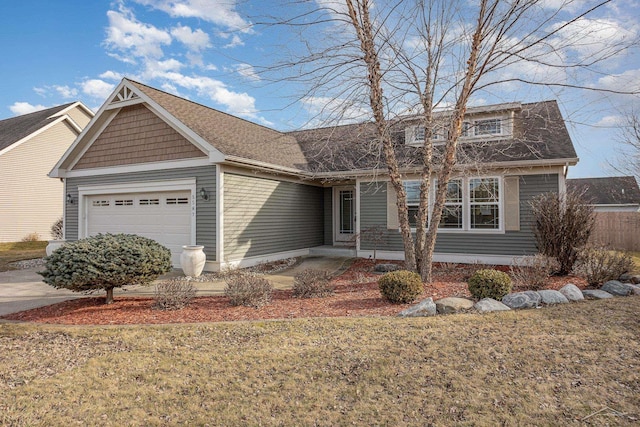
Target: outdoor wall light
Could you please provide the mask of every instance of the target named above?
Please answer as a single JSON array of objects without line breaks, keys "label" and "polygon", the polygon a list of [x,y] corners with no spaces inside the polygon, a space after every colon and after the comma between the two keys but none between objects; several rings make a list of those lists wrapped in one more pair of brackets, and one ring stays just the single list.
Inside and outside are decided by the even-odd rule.
[{"label": "outdoor wall light", "polygon": [[71,194],[69,193],[67,193],[66,198],[67,203],[69,204],[73,204],[74,202],[74,200]]},{"label": "outdoor wall light", "polygon": [[209,199],[209,195],[207,191],[206,191],[204,187],[202,187],[199,193],[201,198],[206,201],[210,200]]}]

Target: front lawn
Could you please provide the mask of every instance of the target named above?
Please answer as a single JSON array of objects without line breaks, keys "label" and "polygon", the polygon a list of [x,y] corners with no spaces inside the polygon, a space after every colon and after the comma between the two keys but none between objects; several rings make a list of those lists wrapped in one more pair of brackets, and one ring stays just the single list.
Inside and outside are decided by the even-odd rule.
[{"label": "front lawn", "polygon": [[45,256],[45,249],[48,243],[45,241],[32,241],[28,242],[0,243],[0,272],[14,269],[9,264],[13,262],[30,259],[41,258]]},{"label": "front lawn", "polygon": [[188,325],[75,327],[22,324],[0,324],[0,425],[329,425],[637,425],[640,415],[640,297],[631,297],[485,315],[470,314],[414,319],[386,318],[332,319],[309,319]]}]

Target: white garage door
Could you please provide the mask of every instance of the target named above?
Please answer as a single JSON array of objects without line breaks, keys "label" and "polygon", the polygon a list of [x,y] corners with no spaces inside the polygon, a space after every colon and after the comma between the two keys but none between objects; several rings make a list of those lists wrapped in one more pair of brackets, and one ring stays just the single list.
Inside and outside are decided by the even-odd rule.
[{"label": "white garage door", "polygon": [[88,197],[87,226],[88,235],[92,236],[101,233],[123,233],[140,235],[154,240],[171,250],[173,266],[179,266],[179,262],[182,245],[191,245],[191,210],[190,191],[177,191],[175,192],[140,193],[106,195],[93,195]]}]

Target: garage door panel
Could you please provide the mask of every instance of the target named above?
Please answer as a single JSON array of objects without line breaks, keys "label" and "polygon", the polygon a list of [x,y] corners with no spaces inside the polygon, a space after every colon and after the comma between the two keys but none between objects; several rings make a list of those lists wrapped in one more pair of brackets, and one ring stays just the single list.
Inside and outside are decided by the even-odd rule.
[{"label": "garage door panel", "polygon": [[182,246],[191,244],[191,217],[190,192],[186,191],[179,192],[141,193],[90,196],[88,200],[87,221],[87,231],[90,236],[102,233],[118,233],[135,234],[155,240],[171,250],[173,266],[178,266]]}]

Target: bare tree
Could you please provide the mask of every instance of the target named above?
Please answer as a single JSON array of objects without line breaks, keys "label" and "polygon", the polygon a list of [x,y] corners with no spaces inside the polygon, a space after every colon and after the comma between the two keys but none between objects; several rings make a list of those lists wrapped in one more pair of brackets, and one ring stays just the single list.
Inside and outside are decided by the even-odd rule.
[{"label": "bare tree", "polygon": [[[298,69],[297,80],[312,85],[307,98],[330,94],[332,100],[324,105],[343,118],[347,115],[352,119],[372,118],[374,144],[367,142],[377,156],[396,194],[399,222],[407,268],[419,271],[424,281],[431,281],[431,268],[437,232],[446,200],[448,184],[456,168],[477,166],[462,162],[458,142],[462,134],[465,115],[472,96],[495,85],[514,83],[588,89],[584,83],[572,80],[568,70],[590,70],[603,61],[616,55],[628,47],[619,41],[609,46],[602,44],[598,52],[587,57],[576,53],[575,48],[581,42],[580,33],[592,31],[584,22],[587,16],[605,5],[610,1],[481,0],[474,2],[450,0],[383,1],[363,0],[316,0],[319,9],[304,12],[286,22],[292,26],[323,25],[325,30],[318,39],[305,43],[310,53],[278,68],[282,71],[288,67]],[[413,159],[411,171],[420,175],[420,197],[414,236],[410,225],[406,192],[403,183],[409,164],[399,157],[392,133],[399,116],[408,112],[416,114],[425,130],[424,141],[417,159]],[[436,127],[443,127],[446,138],[443,147],[435,147]],[[435,178],[437,182],[433,207],[429,209],[429,194]],[[451,111],[444,116],[438,112],[447,106]],[[331,151],[332,146],[325,146],[316,152]]]},{"label": "bare tree", "polygon": [[636,111],[630,111],[626,116],[621,128],[619,141],[621,145],[616,159],[610,163],[613,169],[619,172],[633,176],[640,182],[640,114]]}]

